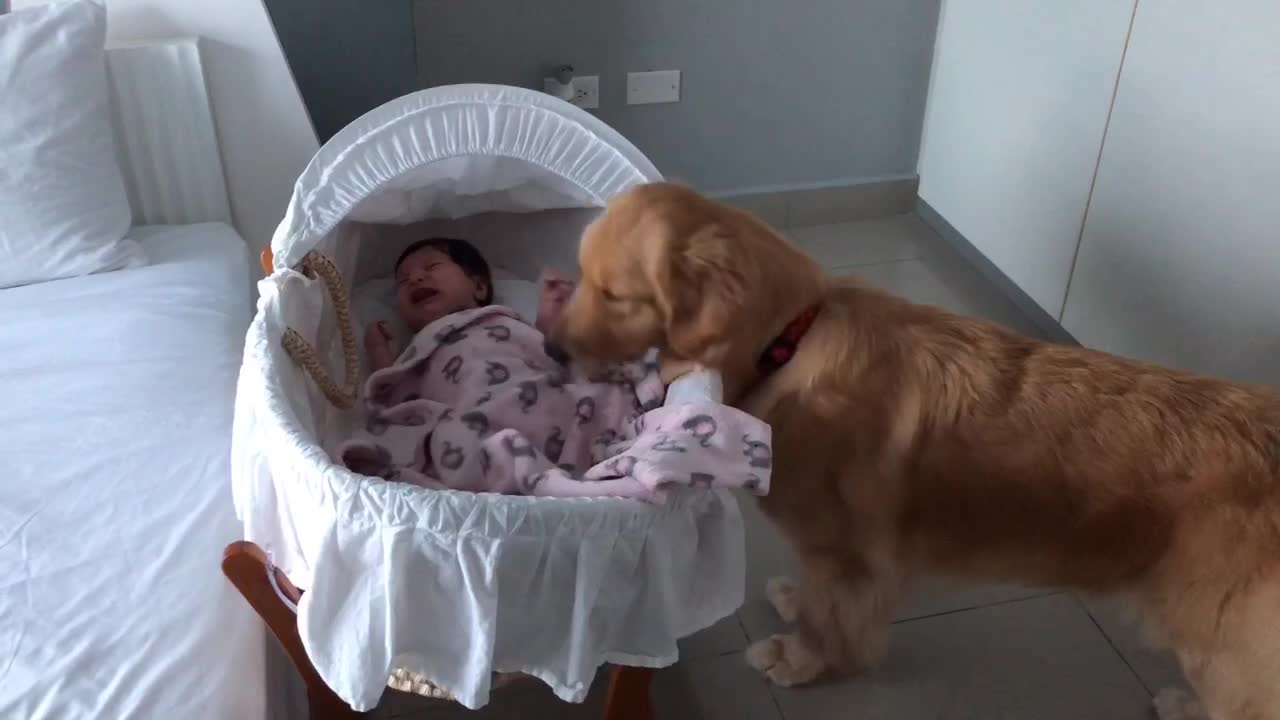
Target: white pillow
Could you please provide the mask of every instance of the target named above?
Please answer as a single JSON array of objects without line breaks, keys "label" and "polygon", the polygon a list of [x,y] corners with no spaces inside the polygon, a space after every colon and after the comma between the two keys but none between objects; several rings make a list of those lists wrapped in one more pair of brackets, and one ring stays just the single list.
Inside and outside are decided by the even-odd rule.
[{"label": "white pillow", "polygon": [[533,324],[536,320],[541,293],[541,286],[537,283],[511,277],[513,278],[494,278],[495,303],[509,307],[528,323]]},{"label": "white pillow", "polygon": [[117,269],[142,263],[143,255],[136,242],[123,238],[132,220],[124,180],[117,162],[112,131],[104,50],[106,13],[101,3],[77,0],[23,9],[0,16],[0,288]]}]

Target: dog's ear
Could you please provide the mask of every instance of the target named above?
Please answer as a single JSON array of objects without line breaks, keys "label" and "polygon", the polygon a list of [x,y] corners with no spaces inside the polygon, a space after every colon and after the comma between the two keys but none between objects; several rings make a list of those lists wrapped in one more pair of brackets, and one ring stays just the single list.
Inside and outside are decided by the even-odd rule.
[{"label": "dog's ear", "polygon": [[709,224],[684,238],[674,238],[668,243],[664,261],[659,269],[658,287],[666,323],[665,334],[668,347],[676,357],[697,361],[712,367],[720,366],[728,346],[728,335],[736,311],[745,304],[748,284],[743,265],[745,258],[735,250],[732,234],[720,224]]}]

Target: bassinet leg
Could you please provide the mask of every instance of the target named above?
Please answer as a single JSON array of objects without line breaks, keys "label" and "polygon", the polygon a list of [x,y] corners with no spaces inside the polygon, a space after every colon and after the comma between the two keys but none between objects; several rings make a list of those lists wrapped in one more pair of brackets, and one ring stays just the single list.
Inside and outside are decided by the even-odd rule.
[{"label": "bassinet leg", "polygon": [[[298,633],[296,615],[277,595],[267,576],[269,565],[265,552],[255,544],[244,540],[227,545],[222,563],[223,573],[261,617],[300,673],[306,685],[310,720],[344,720],[368,717],[368,713],[356,712],[333,692],[320,677],[306,654]],[[301,594],[279,570],[273,570],[277,575],[277,583],[295,604]]]},{"label": "bassinet leg", "polygon": [[654,714],[651,692],[653,669],[624,666],[615,666],[611,671],[610,683],[605,702],[604,720],[653,720]]}]

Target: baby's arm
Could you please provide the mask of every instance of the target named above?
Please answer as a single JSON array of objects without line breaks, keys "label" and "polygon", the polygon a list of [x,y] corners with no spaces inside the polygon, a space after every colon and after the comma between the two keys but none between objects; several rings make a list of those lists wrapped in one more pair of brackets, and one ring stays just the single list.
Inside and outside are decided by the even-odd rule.
[{"label": "baby's arm", "polygon": [[540,280],[541,292],[535,325],[537,329],[545,335],[550,333],[557,323],[575,287],[575,283],[562,277],[556,270],[548,268],[543,270]]},{"label": "baby's arm", "polygon": [[374,372],[391,366],[395,360],[391,347],[391,334],[385,323],[381,322],[368,324],[364,338],[364,343],[370,367],[370,372]]}]

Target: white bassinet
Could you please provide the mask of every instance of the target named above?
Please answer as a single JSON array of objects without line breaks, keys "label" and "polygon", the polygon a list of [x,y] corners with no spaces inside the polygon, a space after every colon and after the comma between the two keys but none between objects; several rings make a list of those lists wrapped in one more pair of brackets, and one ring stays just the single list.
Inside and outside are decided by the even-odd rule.
[{"label": "white bassinet", "polygon": [[543,93],[498,86],[464,85],[425,90],[378,107],[326,142],[300,177],[285,217],[272,240],[275,272],[261,282],[258,311],[249,332],[236,403],[233,476],[234,499],[248,540],[263,547],[294,584],[305,589],[296,616],[303,645],[323,680],[357,711],[376,705],[393,671],[423,676],[472,709],[488,702],[492,671],[528,673],[545,681],[563,700],[581,702],[602,662],[660,668],[677,660],[676,641],[734,612],[742,602],[744,575],[743,527],[734,498],[725,491],[677,494],[664,507],[617,499],[558,499],[435,491],[359,476],[332,462],[325,449],[352,426],[351,411],[337,410],[281,347],[287,327],[315,346],[319,360],[330,369],[343,368],[342,341],[324,283],[298,270],[312,252],[327,256],[356,288],[389,265],[406,241],[445,230],[476,241],[491,262],[528,277],[543,256],[556,263],[572,262],[579,230],[608,198],[634,184],[661,179],[654,167],[635,147],[592,115]]}]

